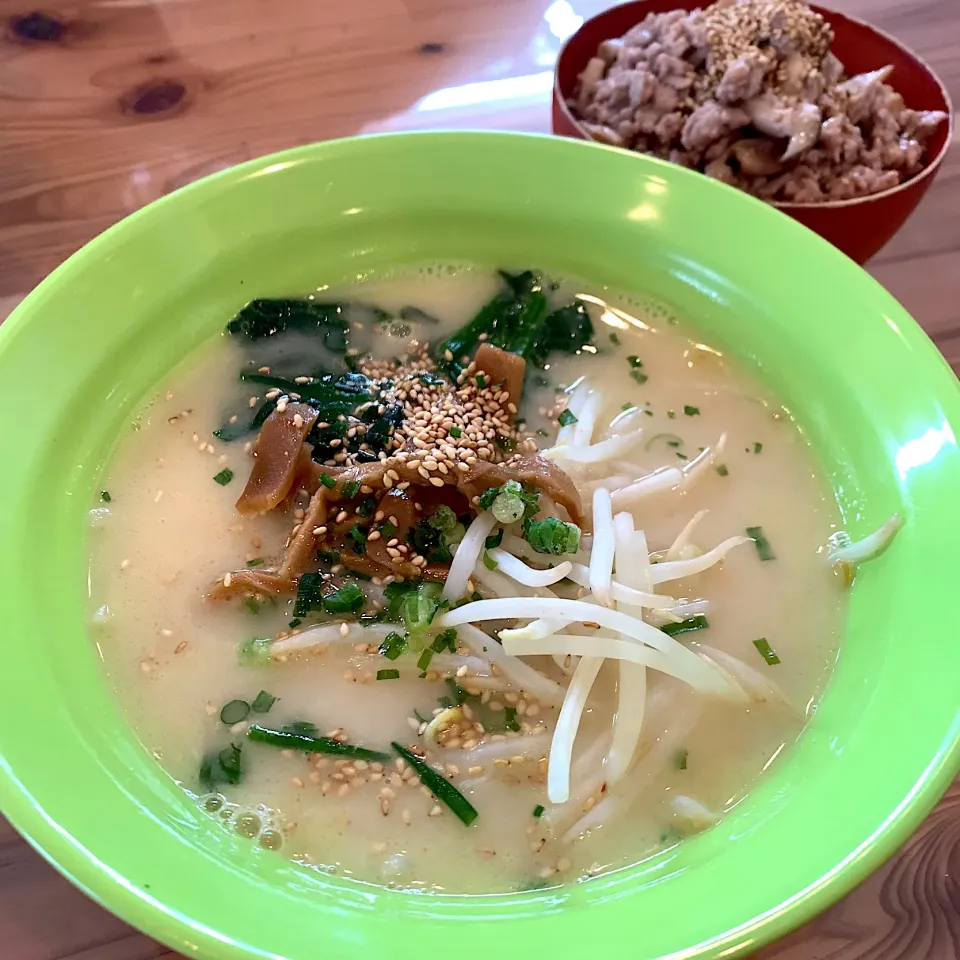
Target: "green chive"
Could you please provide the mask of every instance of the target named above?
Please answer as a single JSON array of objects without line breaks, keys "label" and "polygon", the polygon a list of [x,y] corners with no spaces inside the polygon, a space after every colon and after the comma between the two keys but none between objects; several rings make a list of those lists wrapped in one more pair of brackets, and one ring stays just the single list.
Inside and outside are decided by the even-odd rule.
[{"label": "green chive", "polygon": [[515,707],[506,706],[504,712],[505,720],[504,727],[506,730],[515,732],[520,730],[520,726],[517,720],[517,712]]},{"label": "green chive", "polygon": [[253,568],[262,565],[265,561],[263,557],[259,557],[246,561],[246,566],[249,568]]},{"label": "green chive", "polygon": [[439,633],[431,645],[430,649],[436,653],[447,651],[451,653],[456,653],[457,633],[455,628],[447,628]]},{"label": "green chive", "polygon": [[533,814],[534,818],[539,819],[545,811],[545,807],[539,804],[533,808]]},{"label": "green chive", "polygon": [[382,669],[377,671],[376,676],[376,681],[398,679],[400,675],[398,669]]},{"label": "green chive", "polygon": [[674,765],[677,770],[687,770],[688,753],[688,749],[681,749],[675,754]]},{"label": "green chive", "polygon": [[344,483],[342,492],[345,498],[352,499],[358,494],[361,485],[359,481],[349,481]]},{"label": "green chive", "polygon": [[224,486],[231,482],[234,477],[234,472],[229,468],[225,468],[213,477],[213,478],[219,485]]},{"label": "green chive", "polygon": [[565,427],[577,423],[578,419],[569,409],[565,409],[557,416],[557,421],[561,427]]},{"label": "green chive", "polygon": [[274,640],[261,638],[252,638],[241,642],[238,648],[238,662],[244,666],[263,666],[272,662],[271,648]]},{"label": "green chive", "polygon": [[263,714],[268,713],[278,698],[267,692],[262,689],[251,704],[251,712]]},{"label": "green chive", "polygon": [[422,671],[426,671],[432,659],[433,651],[429,648],[425,648],[418,659],[417,664],[418,668]]},{"label": "green chive", "polygon": [[640,370],[636,369],[631,371],[630,375],[637,383],[642,385],[649,379],[647,375]]},{"label": "green chive", "polygon": [[687,416],[696,416],[700,414],[699,408],[695,406],[685,405],[683,408],[683,413]]},{"label": "green chive", "polygon": [[747,536],[754,540],[758,556],[761,561],[767,561],[775,559],[775,555],[769,542],[765,536],[761,526],[746,528]]},{"label": "green chive", "polygon": [[709,623],[706,617],[702,615],[698,615],[676,623],[667,623],[660,627],[661,631],[672,637],[685,633],[709,627]]},{"label": "green chive", "polygon": [[241,747],[232,743],[231,746],[203,758],[199,773],[199,781],[207,790],[213,790],[218,783],[238,784],[242,779],[241,756]]},{"label": "green chive", "polygon": [[288,626],[290,629],[294,629],[300,626],[303,621],[299,618],[295,618],[289,622]]},{"label": "green chive", "polygon": [[102,490],[100,496],[101,501],[105,503],[109,503],[112,501],[112,497],[108,490]]},{"label": "green chive", "polygon": [[277,730],[265,728],[253,723],[247,732],[248,740],[285,749],[298,750],[307,753],[316,753],[348,757],[380,762],[389,760],[388,754],[337,741],[327,737],[320,737],[288,730]]},{"label": "green chive", "polygon": [[728,468],[723,464],[722,464],[718,466],[717,465],[716,470],[717,474],[723,477],[728,476],[729,472]]},{"label": "green chive", "polygon": [[358,524],[354,524],[351,528],[347,535],[352,542],[355,554],[362,555],[365,553],[367,542],[367,533],[365,529]]},{"label": "green chive", "polygon": [[642,361],[641,361],[638,356],[634,355],[627,356],[627,360],[631,368],[636,369],[643,367]]},{"label": "green chive", "polygon": [[323,598],[323,606],[327,613],[336,614],[358,613],[366,603],[366,596],[356,583],[349,582]]},{"label": "green chive", "polygon": [[331,489],[335,488],[337,481],[333,478],[324,472],[320,474],[319,480],[326,488]]},{"label": "green chive", "polygon": [[396,530],[396,526],[389,521],[384,521],[380,527],[381,534],[382,538],[386,540],[392,537]]},{"label": "green chive", "polygon": [[761,442],[755,442],[753,446],[753,450],[754,454],[758,454],[762,452],[763,446]]},{"label": "green chive", "polygon": [[423,784],[438,800],[442,802],[467,826],[473,823],[478,816],[478,812],[470,803],[447,779],[432,768],[424,761],[396,742],[390,743],[398,755],[412,767]]},{"label": "green chive", "polygon": [[220,719],[225,725],[230,726],[245,720],[250,711],[250,706],[246,701],[240,700],[232,700],[223,706],[220,713]]},{"label": "green chive", "polygon": [[449,429],[449,433],[453,438],[458,439],[462,437],[462,428],[455,426]]},{"label": "green chive", "polygon": [[486,387],[487,383],[487,378],[482,374],[477,374],[475,378],[477,386],[481,388]]},{"label": "green chive", "polygon": [[383,640],[378,650],[381,655],[390,660],[393,661],[399,658],[406,646],[407,642],[407,638],[399,633],[392,631]]},{"label": "green chive", "polygon": [[765,638],[761,638],[753,641],[755,647],[768,665],[776,665],[782,662]]}]

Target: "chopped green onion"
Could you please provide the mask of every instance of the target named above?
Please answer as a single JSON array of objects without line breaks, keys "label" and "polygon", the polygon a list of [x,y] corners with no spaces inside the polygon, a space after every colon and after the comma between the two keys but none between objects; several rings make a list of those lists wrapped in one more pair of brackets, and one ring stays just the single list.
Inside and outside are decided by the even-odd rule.
[{"label": "chopped green onion", "polygon": [[367,542],[367,533],[365,529],[358,524],[354,524],[351,528],[347,535],[352,542],[355,554],[362,555],[365,553]]},{"label": "chopped green onion", "polygon": [[497,532],[486,537],[485,540],[485,548],[488,550],[496,548],[500,546],[503,540],[504,532],[502,528],[499,528]]},{"label": "chopped green onion", "polygon": [[624,412],[636,408],[636,405],[629,402],[622,403],[621,411]]},{"label": "chopped green onion", "polygon": [[312,610],[319,609],[323,606],[323,598],[322,593],[324,582],[322,576],[318,573],[304,573],[299,578],[297,584],[297,592],[293,609],[294,617],[301,617],[307,614]]},{"label": "chopped green onion", "polygon": [[437,772],[424,761],[396,742],[390,743],[398,755],[412,767],[423,784],[438,800],[442,802],[467,826],[473,823],[478,816],[478,812],[462,794],[443,776]]},{"label": "chopped green onion", "polygon": [[359,481],[348,481],[344,483],[342,492],[345,498],[352,499],[358,495],[361,484]]},{"label": "chopped green onion", "polygon": [[446,650],[451,653],[456,653],[457,633],[456,628],[447,628],[439,633],[431,645],[433,651],[438,653]]},{"label": "chopped green onion", "polygon": [[251,704],[251,712],[263,714],[268,713],[278,698],[267,692],[262,689]]},{"label": "chopped green onion", "polygon": [[486,552],[484,552],[483,557],[483,564],[486,569],[493,571],[497,569],[498,565],[496,561]]},{"label": "chopped green onion", "polygon": [[675,411],[671,410],[667,410],[667,415],[669,419],[673,419],[677,416],[676,415]]},{"label": "chopped green onion", "polygon": [[487,383],[487,379],[485,375],[481,374],[477,374],[475,378],[476,383],[478,387],[482,388],[486,387]]},{"label": "chopped green onion", "polygon": [[640,385],[644,384],[649,378],[645,373],[638,369],[635,369],[630,372],[630,376]]},{"label": "chopped green onion", "polygon": [[534,807],[533,812],[534,818],[539,819],[545,811],[545,807],[539,804]]},{"label": "chopped green onion", "polygon": [[389,755],[378,751],[371,750],[346,743],[342,743],[327,737],[321,737],[284,730],[277,730],[265,728],[253,723],[247,732],[248,740],[285,749],[291,749],[309,753],[316,753],[340,756],[371,761],[383,762],[389,759]]},{"label": "chopped green onion", "polygon": [[322,562],[326,563],[330,565],[334,565],[340,562],[340,556],[338,551],[317,550],[317,559]]},{"label": "chopped green onion", "polygon": [[627,356],[627,360],[631,368],[636,369],[643,367],[642,361],[641,361],[638,356],[634,355]]},{"label": "chopped green onion", "polygon": [[246,561],[246,566],[249,568],[253,568],[262,565],[265,561],[263,557],[259,557]]},{"label": "chopped green onion", "polygon": [[262,602],[253,596],[248,596],[243,599],[243,605],[254,615],[259,615],[262,604]]},{"label": "chopped green onion", "polygon": [[333,478],[324,472],[320,474],[319,480],[322,485],[331,490],[336,487],[337,481]]},{"label": "chopped green onion", "polygon": [[224,486],[230,483],[234,477],[234,472],[229,468],[225,468],[213,477],[214,481],[220,485]]},{"label": "chopped green onion", "polygon": [[300,626],[303,621],[299,618],[294,618],[289,622],[288,626],[290,629],[294,629]]},{"label": "chopped green onion", "polygon": [[383,640],[378,650],[381,655],[392,661],[398,659],[407,645],[407,638],[399,633],[392,631]]},{"label": "chopped green onion", "polygon": [[416,589],[405,594],[402,601],[400,611],[404,625],[409,634],[416,635],[424,632],[431,625],[439,606],[439,596],[442,589],[439,584],[429,583],[420,583]]},{"label": "chopped green onion", "polygon": [[775,559],[775,555],[769,542],[765,536],[761,526],[746,528],[747,536],[754,540],[758,556],[761,561],[766,561]]},{"label": "chopped green onion", "polygon": [[377,671],[376,676],[376,681],[398,679],[400,675],[398,669],[382,669]]},{"label": "chopped green onion", "polygon": [[422,652],[417,662],[418,668],[422,671],[426,671],[429,666],[434,652],[429,648],[425,648]]},{"label": "chopped green onion", "polygon": [[753,450],[754,454],[758,454],[762,452],[763,446],[761,442],[755,442],[753,446]]},{"label": "chopped green onion", "polygon": [[396,531],[396,526],[389,521],[384,521],[380,527],[381,535],[384,539],[390,539]]},{"label": "chopped green onion", "polygon": [[672,637],[685,633],[709,627],[709,623],[706,617],[702,615],[697,615],[677,623],[667,623],[660,627],[661,631]]},{"label": "chopped green onion", "polygon": [[655,434],[647,441],[644,449],[648,451],[658,442],[662,442],[667,446],[675,449],[683,446],[683,440],[675,434],[667,432]]},{"label": "chopped green onion", "polygon": [[558,556],[567,553],[576,553],[579,548],[581,530],[577,525],[563,521],[556,517],[548,517],[538,521],[527,520],[524,525],[523,533],[533,550],[540,553]]},{"label": "chopped green onion", "polygon": [[614,332],[609,333],[609,341],[615,345],[620,345],[620,341],[618,335]]},{"label": "chopped green onion", "polygon": [[199,779],[202,785],[212,791],[216,785],[220,783],[238,784],[242,778],[241,755],[241,746],[232,743],[230,746],[216,753],[204,757],[199,772]]},{"label": "chopped green onion", "polygon": [[226,725],[230,726],[243,721],[248,715],[250,711],[250,706],[246,701],[237,699],[229,702],[222,707],[220,714],[220,721]]},{"label": "chopped green onion", "polygon": [[716,467],[716,471],[719,476],[724,477],[728,476],[729,471],[725,464],[721,464]]},{"label": "chopped green onion", "polygon": [[568,409],[564,409],[557,417],[558,422],[561,427],[565,427],[577,423],[579,419]]},{"label": "chopped green onion", "polygon": [[782,662],[765,638],[761,638],[753,641],[755,647],[768,665],[776,665]]},{"label": "chopped green onion", "polygon": [[358,613],[366,603],[366,596],[356,583],[350,582],[324,597],[323,602],[324,609],[331,614]]},{"label": "chopped green onion", "polygon": [[271,649],[274,640],[259,638],[251,638],[240,643],[238,650],[238,659],[241,665],[248,666],[262,666],[272,662]]},{"label": "chopped green onion", "polygon": [[109,503],[112,501],[112,497],[108,490],[102,490],[100,496],[101,501],[105,503]]},{"label": "chopped green onion", "polygon": [[688,753],[688,749],[681,749],[676,752],[674,765],[677,770],[687,770]]},{"label": "chopped green onion", "polygon": [[294,721],[284,725],[281,729],[282,732],[292,734],[304,736],[314,736],[318,734],[318,727],[314,723],[307,721]]},{"label": "chopped green onion", "polygon": [[457,517],[453,509],[446,505],[441,504],[437,508],[433,515],[427,521],[428,525],[434,529],[443,532],[451,532],[457,523]]},{"label": "chopped green onion", "polygon": [[520,725],[517,719],[517,712],[515,707],[507,706],[504,711],[505,722],[504,726],[506,730],[516,732],[520,730]]},{"label": "chopped green onion", "polygon": [[462,428],[454,426],[449,429],[449,435],[456,439],[462,438]]},{"label": "chopped green onion", "polygon": [[683,413],[687,416],[696,416],[700,414],[699,408],[695,406],[685,405],[683,408]]}]

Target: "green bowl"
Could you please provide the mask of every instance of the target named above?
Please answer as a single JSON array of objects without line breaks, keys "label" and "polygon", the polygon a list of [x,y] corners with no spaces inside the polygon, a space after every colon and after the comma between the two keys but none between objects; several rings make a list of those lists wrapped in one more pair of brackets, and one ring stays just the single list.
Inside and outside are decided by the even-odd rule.
[{"label": "green bowl", "polygon": [[[564,957],[601,948],[609,958],[724,957],[755,948],[813,916],[863,879],[909,837],[957,773],[960,750],[960,617],[954,607],[960,404],[957,381],[919,327],[873,280],[824,241],[760,202],[677,167],[589,144],[515,134],[429,133],[330,142],[251,162],[179,191],[109,229],[47,279],[0,329],[0,405],[6,462],[1,474],[0,616],[6,625],[0,721],[0,806],[23,835],[82,890],[147,933],[193,957],[242,958],[420,958],[454,949],[463,960],[532,954]],[[538,266],[667,300],[711,341],[735,353],[772,386],[814,445],[853,536],[863,535],[896,510],[908,519],[892,550],[862,570],[853,589],[839,663],[820,706],[797,745],[716,828],[626,870],[554,891],[482,897],[414,894],[316,874],[227,833],[192,803],[139,743],[116,705],[86,624],[86,520],[104,463],[138,406],[174,367],[249,299],[353,280],[400,264],[451,259]]]}]

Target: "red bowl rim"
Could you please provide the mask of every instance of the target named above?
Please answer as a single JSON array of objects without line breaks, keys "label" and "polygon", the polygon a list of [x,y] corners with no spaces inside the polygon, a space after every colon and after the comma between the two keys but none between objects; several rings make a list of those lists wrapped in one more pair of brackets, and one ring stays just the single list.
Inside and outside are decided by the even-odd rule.
[{"label": "red bowl rim", "polygon": [[[941,165],[953,142],[955,121],[954,108],[947,88],[938,75],[919,54],[885,31],[857,17],[826,7],[820,7],[830,14],[842,17],[863,29],[882,37],[905,53],[921,67],[932,79],[939,89],[947,108],[947,131],[941,149],[916,175],[897,185],[880,192],[844,200],[814,201],[801,203],[789,202],[763,201],[778,209],[787,210],[840,209],[881,200],[916,186],[924,180],[934,175]],[[588,20],[564,43],[559,52],[555,66],[553,92],[555,101],[566,118],[588,142],[597,142],[582,127],[569,108],[559,82],[559,65],[567,51],[568,46],[590,21]],[[595,20],[610,11],[603,11],[590,19]],[[633,152],[642,153],[624,148],[613,148]]]}]

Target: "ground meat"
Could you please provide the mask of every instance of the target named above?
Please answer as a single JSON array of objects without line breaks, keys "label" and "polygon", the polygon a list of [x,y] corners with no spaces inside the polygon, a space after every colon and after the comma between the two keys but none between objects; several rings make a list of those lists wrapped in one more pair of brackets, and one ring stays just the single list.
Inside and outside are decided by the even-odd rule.
[{"label": "ground meat", "polygon": [[929,159],[926,145],[946,116],[943,112],[907,109],[901,96],[886,83],[889,67],[845,79],[841,62],[828,49],[833,36],[828,25],[801,0],[720,0],[707,9],[650,14],[621,38],[604,41],[582,75],[569,108],[595,140],[648,153],[697,170],[770,201],[810,203],[853,198],[886,190],[918,174]]}]

